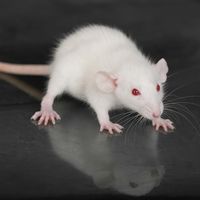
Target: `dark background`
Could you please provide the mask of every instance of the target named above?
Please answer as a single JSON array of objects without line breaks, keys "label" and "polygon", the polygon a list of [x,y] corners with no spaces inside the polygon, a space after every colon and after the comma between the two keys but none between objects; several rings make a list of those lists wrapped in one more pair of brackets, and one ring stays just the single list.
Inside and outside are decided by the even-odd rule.
[{"label": "dark background", "polygon": [[[191,67],[199,67],[200,50],[199,52],[200,28],[199,24],[200,18],[200,1],[196,0],[100,0],[14,0],[0,0],[0,60],[3,61],[21,63],[48,63],[52,57],[53,48],[57,46],[57,41],[65,35],[80,26],[97,23],[114,26],[121,29],[133,38],[144,52],[156,61],[163,57],[167,60],[170,68],[170,74],[178,70],[188,69]],[[36,86],[43,89],[43,80],[37,78],[29,79]]]},{"label": "dark background", "polygon": [[200,27],[199,29],[200,7],[200,2],[197,0],[150,0],[126,0],[124,1],[116,0],[45,0],[41,1],[37,0],[1,0],[0,3],[0,52],[1,60],[24,63],[45,63],[49,61],[52,49],[56,45],[56,41],[65,34],[80,26],[94,23],[115,26],[121,29],[136,40],[141,48],[148,54],[157,60],[161,57],[165,57],[169,63],[170,68],[175,69],[193,66],[198,64],[198,60],[193,58],[198,58],[199,43]]},{"label": "dark background", "polygon": [[[182,85],[187,85],[180,92],[181,96],[188,95],[195,95],[199,94],[200,68],[200,1],[196,0],[0,0],[0,61],[18,63],[48,63],[52,57],[52,51],[59,39],[79,26],[96,23],[114,26],[120,28],[134,39],[142,50],[156,61],[163,57],[167,60],[170,70],[169,74],[177,73],[168,82],[169,88],[173,89]],[[50,170],[52,174],[55,168],[62,173],[66,170],[52,154],[48,149],[49,145],[44,132],[36,128],[27,120],[35,110],[39,108],[39,102],[28,95],[12,86],[4,81],[0,81],[0,165],[0,179],[3,177],[0,183],[3,190],[0,192],[0,196],[5,197],[34,197],[34,188],[32,193],[23,194],[23,188],[27,184],[29,192],[29,179],[25,181],[20,179],[20,174],[23,175],[23,169],[28,165],[31,169],[32,163],[28,158],[33,158],[35,163],[43,163],[44,166],[49,165],[51,169],[42,168],[41,173]],[[183,195],[196,196],[200,195],[197,188],[200,187],[200,178],[198,174],[182,181],[176,181],[176,178],[166,183],[152,195],[179,196]],[[184,162],[186,168],[184,168],[189,170],[199,162],[199,150],[198,146],[193,145],[193,135],[186,134],[185,140],[188,141],[190,150],[186,151],[187,159],[177,164],[176,159],[183,155],[182,150],[173,159],[176,164],[173,170],[173,176],[178,172]],[[42,91],[44,91],[46,78],[36,77],[16,77],[32,85]],[[173,138],[170,144],[170,139],[166,139],[165,143],[169,142],[168,147],[171,153],[165,157],[169,161],[176,150],[176,146],[179,146],[178,139]],[[57,183],[70,184],[58,178],[50,188],[57,188],[58,195],[65,195],[64,188],[59,190]],[[33,181],[37,191],[45,196],[46,194],[39,190],[37,181],[32,177],[31,181]],[[51,176],[44,175],[45,183],[41,186],[45,187],[51,180]],[[197,121],[199,120],[199,111],[196,107],[190,110],[195,114]],[[82,180],[82,175],[72,170],[77,180]],[[86,187],[93,189],[86,191],[90,191],[94,194],[99,193],[90,184]],[[180,128],[188,121],[183,119],[179,124]],[[187,170],[180,172],[179,178],[184,176]],[[39,169],[40,164],[33,164],[34,169]],[[193,133],[192,127],[188,123],[187,128]],[[30,170],[26,175],[34,176]],[[179,150],[187,148],[188,146],[181,146]],[[171,149],[169,144],[175,145]],[[44,157],[47,157],[47,161],[43,161]],[[76,183],[71,189],[76,188]],[[55,195],[57,192],[51,192]]]}]

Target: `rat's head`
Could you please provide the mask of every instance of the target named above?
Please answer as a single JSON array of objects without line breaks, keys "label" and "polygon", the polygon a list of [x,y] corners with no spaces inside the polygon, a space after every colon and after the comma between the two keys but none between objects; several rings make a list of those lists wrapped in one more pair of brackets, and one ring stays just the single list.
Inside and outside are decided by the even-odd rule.
[{"label": "rat's head", "polygon": [[163,58],[155,64],[149,64],[149,66],[142,66],[132,67],[134,66],[120,68],[120,71],[113,75],[105,72],[99,72],[96,78],[96,82],[99,89],[107,93],[113,93],[121,104],[126,107],[132,110],[136,111],[144,117],[150,119],[156,118],[160,117],[162,113],[164,108],[162,100],[163,96],[163,84],[167,78],[168,67],[166,62]]}]

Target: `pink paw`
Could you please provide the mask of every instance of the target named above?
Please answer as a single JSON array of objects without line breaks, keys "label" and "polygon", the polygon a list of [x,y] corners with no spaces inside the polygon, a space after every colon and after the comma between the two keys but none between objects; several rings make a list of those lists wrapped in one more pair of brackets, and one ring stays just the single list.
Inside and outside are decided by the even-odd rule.
[{"label": "pink paw", "polygon": [[116,131],[117,133],[121,133],[123,128],[121,125],[115,123],[109,122],[105,122],[107,123],[101,123],[100,128],[100,132],[102,132],[104,130],[109,130],[107,131],[111,134],[113,134],[113,131]]},{"label": "pink paw", "polygon": [[30,118],[33,120],[37,120],[38,118],[38,125],[40,125],[44,124],[46,126],[51,120],[52,124],[55,124],[56,122],[56,120],[60,120],[61,119],[59,115],[60,114],[58,114],[53,110],[48,111],[44,110],[45,111],[39,111],[34,113],[34,115]]},{"label": "pink paw", "polygon": [[172,130],[176,127],[173,126],[173,122],[168,119],[157,118],[152,120],[152,125],[155,126],[156,130],[158,130],[161,126],[167,133],[168,129],[171,129]]}]

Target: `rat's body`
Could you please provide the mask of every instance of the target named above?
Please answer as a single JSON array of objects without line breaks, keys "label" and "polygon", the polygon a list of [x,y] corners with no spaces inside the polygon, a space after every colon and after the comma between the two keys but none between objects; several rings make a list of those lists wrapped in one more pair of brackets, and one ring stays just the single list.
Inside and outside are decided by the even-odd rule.
[{"label": "rat's body", "polygon": [[55,97],[65,92],[75,97],[88,103],[95,111],[101,127],[100,130],[107,129],[111,134],[113,131],[121,132],[122,126],[110,122],[108,114],[109,110],[124,107],[131,109],[138,112],[145,117],[152,120],[157,129],[161,126],[166,130],[169,128],[173,129],[172,123],[168,120],[164,120],[159,117],[163,111],[163,106],[162,101],[163,93],[161,84],[165,82],[168,69],[165,59],[161,59],[157,64],[153,63],[141,53],[133,41],[122,32],[116,29],[104,26],[96,25],[84,27],[71,34],[64,39],[57,48],[52,62],[50,65],[50,77],[46,94],[43,99],[41,105],[41,111],[35,113],[32,118],[35,120],[39,118],[38,124],[47,124],[49,120],[54,124],[56,119],[60,119],[59,115],[52,108],[53,102]]}]

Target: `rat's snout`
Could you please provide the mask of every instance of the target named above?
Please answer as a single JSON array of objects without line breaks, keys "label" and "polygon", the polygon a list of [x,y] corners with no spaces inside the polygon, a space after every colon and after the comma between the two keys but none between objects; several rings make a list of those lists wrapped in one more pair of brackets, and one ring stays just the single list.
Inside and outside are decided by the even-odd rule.
[{"label": "rat's snout", "polygon": [[160,116],[160,111],[156,112],[153,112],[152,115],[153,118],[159,118]]},{"label": "rat's snout", "polygon": [[163,103],[161,102],[159,103],[155,104],[157,103],[152,104],[154,103],[150,104],[151,103],[145,104],[147,105],[143,107],[145,108],[143,110],[142,109],[140,113],[145,117],[151,120],[156,118],[160,118],[163,112],[164,106],[163,108]]},{"label": "rat's snout", "polygon": [[162,115],[163,111],[163,107],[164,109],[163,104],[161,101],[160,103],[153,106],[152,105],[152,109],[151,112],[152,110],[151,114],[152,118],[158,118]]}]

